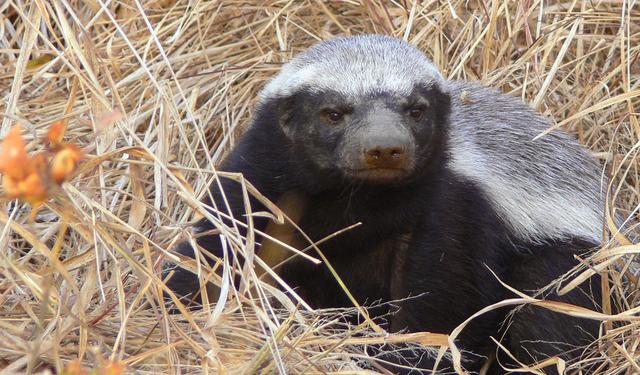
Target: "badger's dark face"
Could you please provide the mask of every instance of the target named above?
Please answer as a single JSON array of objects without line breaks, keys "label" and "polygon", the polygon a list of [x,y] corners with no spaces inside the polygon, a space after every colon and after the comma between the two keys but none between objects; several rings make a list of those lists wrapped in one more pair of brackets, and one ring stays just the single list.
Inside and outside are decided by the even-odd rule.
[{"label": "badger's dark face", "polygon": [[296,147],[296,152],[301,153],[300,158],[312,163],[320,173],[337,175],[349,181],[379,184],[403,182],[423,171],[434,154],[441,151],[444,140],[449,109],[449,97],[434,84],[415,85],[410,95],[401,95],[383,91],[354,97],[344,95],[336,91],[327,90],[317,91],[302,89],[282,100],[279,109],[279,122],[284,132]]}]

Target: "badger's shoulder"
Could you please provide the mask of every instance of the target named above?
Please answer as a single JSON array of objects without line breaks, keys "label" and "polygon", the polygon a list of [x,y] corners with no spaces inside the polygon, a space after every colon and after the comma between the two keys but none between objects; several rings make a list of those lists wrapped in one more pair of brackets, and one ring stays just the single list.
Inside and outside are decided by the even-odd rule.
[{"label": "badger's shoulder", "polygon": [[563,131],[553,131],[538,139],[533,140],[552,124],[517,98],[501,93],[497,90],[469,82],[449,81],[444,85],[451,96],[451,108],[449,141],[450,149],[449,167],[455,172],[473,181],[481,187],[495,206],[499,214],[512,228],[519,238],[535,241],[578,236],[596,243],[601,241],[602,225],[603,199],[600,167],[584,147]]}]

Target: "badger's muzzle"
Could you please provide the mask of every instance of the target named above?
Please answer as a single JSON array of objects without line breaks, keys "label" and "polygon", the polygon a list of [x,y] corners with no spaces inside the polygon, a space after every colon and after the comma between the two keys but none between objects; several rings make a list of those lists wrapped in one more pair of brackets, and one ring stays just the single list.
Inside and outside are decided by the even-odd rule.
[{"label": "badger's muzzle", "polygon": [[368,145],[364,149],[363,161],[362,162],[367,168],[390,169],[398,169],[402,170],[407,168],[408,157],[406,152],[409,147],[408,140],[404,138],[388,138],[378,137],[373,139],[369,140]]},{"label": "badger's muzzle", "polygon": [[356,130],[349,134],[348,140],[344,145],[344,152],[348,166],[347,176],[379,183],[391,182],[402,178],[410,174],[414,168],[415,160],[415,141],[405,121],[400,114],[385,108],[371,111],[362,125]]}]

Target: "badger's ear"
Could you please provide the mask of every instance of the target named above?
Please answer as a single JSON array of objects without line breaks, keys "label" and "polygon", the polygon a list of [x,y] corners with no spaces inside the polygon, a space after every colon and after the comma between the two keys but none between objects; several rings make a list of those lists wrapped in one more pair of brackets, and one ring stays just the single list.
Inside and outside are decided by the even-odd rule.
[{"label": "badger's ear", "polygon": [[280,127],[287,136],[287,137],[292,138],[294,129],[294,120],[295,97],[294,94],[278,98],[276,103],[277,115],[277,119]]}]

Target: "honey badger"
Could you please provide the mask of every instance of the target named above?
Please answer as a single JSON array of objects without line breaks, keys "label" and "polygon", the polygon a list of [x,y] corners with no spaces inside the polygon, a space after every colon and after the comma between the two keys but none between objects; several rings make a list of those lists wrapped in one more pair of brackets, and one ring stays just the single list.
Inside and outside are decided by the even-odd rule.
[{"label": "honey badger", "polygon": [[[221,170],[240,173],[273,203],[292,192],[304,198],[305,207],[297,223],[314,242],[356,223],[362,224],[319,245],[359,303],[407,299],[390,318],[390,330],[426,331],[448,333],[472,314],[491,304],[513,296],[496,278],[525,293],[540,289],[576,265],[575,256],[601,243],[604,200],[600,183],[600,167],[583,147],[562,131],[553,131],[539,139],[533,139],[550,126],[548,121],[517,99],[478,84],[445,79],[425,55],[401,40],[379,35],[364,35],[323,41],[291,60],[261,91],[252,124],[221,166]],[[483,358],[496,350],[489,337],[496,337],[518,359],[525,363],[556,354],[570,360],[581,353],[575,348],[588,344],[598,332],[597,322],[557,315],[536,306],[517,311],[507,328],[502,324],[509,311],[495,311],[477,319],[463,331],[458,345],[467,352],[463,363],[468,370],[477,371]],[[285,264],[278,273],[314,307],[341,307],[352,305],[325,265],[315,265],[301,258]],[[599,281],[596,276],[567,295],[547,298],[592,308],[599,299]],[[243,218],[245,201],[239,183],[223,179],[219,180],[234,218]],[[183,296],[198,291],[198,283],[193,274],[178,268],[168,286]],[[203,235],[197,244],[220,255],[217,236]],[[407,364],[430,368],[433,356],[405,357]],[[212,186],[207,204],[225,207],[218,185]],[[214,225],[203,218],[196,231],[209,231]],[[193,251],[188,244],[181,244],[176,251],[193,257]],[[267,219],[255,219],[259,230],[267,226]],[[261,210],[260,202],[252,201],[252,210]]]}]

